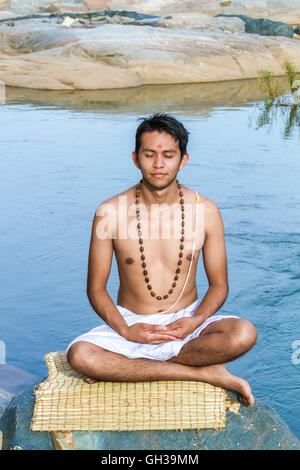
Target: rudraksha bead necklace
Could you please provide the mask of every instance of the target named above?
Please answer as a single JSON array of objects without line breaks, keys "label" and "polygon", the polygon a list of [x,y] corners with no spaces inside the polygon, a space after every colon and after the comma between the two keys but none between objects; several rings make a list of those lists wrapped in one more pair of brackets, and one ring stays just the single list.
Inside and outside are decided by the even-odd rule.
[{"label": "rudraksha bead necklace", "polygon": [[179,274],[181,270],[179,266],[182,265],[183,252],[184,246],[184,205],[183,192],[181,189],[181,183],[180,185],[177,179],[176,181],[179,191],[181,210],[181,231],[179,259],[177,265],[178,265],[171,288],[169,289],[168,293],[162,296],[156,294],[152,289],[149,276],[147,269],[146,260],[144,253],[143,241],[142,236],[141,215],[140,206],[139,208],[140,200],[139,201],[142,179],[139,184],[136,185],[136,202],[135,200],[136,207],[137,227],[139,239],[139,249],[141,253],[142,266],[146,284],[151,296],[156,298],[158,300],[167,299],[173,292],[177,284],[179,278]]}]

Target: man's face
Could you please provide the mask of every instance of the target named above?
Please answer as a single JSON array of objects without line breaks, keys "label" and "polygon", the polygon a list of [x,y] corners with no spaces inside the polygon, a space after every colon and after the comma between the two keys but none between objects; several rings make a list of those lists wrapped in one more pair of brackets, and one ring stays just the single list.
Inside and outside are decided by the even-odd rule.
[{"label": "man's face", "polygon": [[171,135],[164,132],[153,131],[153,132],[144,132],[141,137],[141,143],[138,156],[137,156],[134,151],[132,157],[135,164],[142,172],[144,180],[146,180],[149,185],[155,189],[163,189],[171,184],[174,180],[179,170],[181,170],[185,165],[189,157],[187,153],[181,158],[179,143]]}]

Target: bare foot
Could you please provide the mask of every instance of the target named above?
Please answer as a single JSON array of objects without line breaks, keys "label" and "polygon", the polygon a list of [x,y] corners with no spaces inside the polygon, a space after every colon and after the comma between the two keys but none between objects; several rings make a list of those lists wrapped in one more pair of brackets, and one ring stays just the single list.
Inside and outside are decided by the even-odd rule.
[{"label": "bare foot", "polygon": [[93,384],[98,382],[100,380],[95,379],[91,377],[86,376],[88,377],[86,377],[86,382],[90,384]]},{"label": "bare foot", "polygon": [[219,364],[221,365],[216,365],[201,367],[201,376],[204,371],[204,378],[199,379],[209,383],[216,386],[224,388],[230,390],[236,391],[241,402],[246,406],[252,407],[254,403],[254,398],[251,391],[251,388],[247,381],[231,374],[226,368],[225,365]]}]

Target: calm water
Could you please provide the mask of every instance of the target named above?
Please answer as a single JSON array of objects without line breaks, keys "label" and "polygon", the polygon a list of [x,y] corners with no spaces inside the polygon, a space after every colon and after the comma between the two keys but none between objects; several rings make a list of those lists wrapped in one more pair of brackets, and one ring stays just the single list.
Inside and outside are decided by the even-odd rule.
[{"label": "calm water", "polygon": [[[300,251],[299,219],[300,201],[299,176],[299,130],[295,128],[288,137],[284,137],[284,122],[281,118],[273,121],[272,126],[257,128],[255,124],[258,97],[251,81],[238,84],[162,87],[97,92],[57,93],[7,89],[7,104],[0,106],[1,214],[0,249],[1,322],[0,337],[7,345],[7,362],[44,377],[47,373],[43,357],[48,352],[64,349],[75,336],[97,325],[100,321],[89,304],[85,291],[90,230],[94,211],[100,202],[137,182],[140,174],[131,161],[137,118],[153,111],[169,112],[181,119],[190,132],[190,160],[179,176],[182,183],[212,199],[219,205],[225,225],[230,293],[220,313],[238,315],[253,322],[259,330],[259,339],[253,350],[227,367],[250,382],[256,397],[275,408],[300,439],[299,380],[300,365],[292,362],[292,342],[300,340],[299,299],[299,271]],[[116,301],[118,282],[116,265],[114,261],[108,287],[110,295]],[[204,296],[208,282],[201,264],[197,279],[199,296]]]}]

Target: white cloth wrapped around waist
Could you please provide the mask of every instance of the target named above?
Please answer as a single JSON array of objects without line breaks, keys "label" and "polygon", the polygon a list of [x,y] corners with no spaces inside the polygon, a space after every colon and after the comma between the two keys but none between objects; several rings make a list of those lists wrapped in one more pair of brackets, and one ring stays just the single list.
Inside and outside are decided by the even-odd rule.
[{"label": "white cloth wrapped around waist", "polygon": [[[67,347],[66,353],[69,349],[75,342],[82,341],[86,341],[107,350],[120,354],[129,358],[144,358],[163,361],[167,360],[174,356],[177,356],[184,344],[199,336],[200,333],[210,324],[223,319],[230,318],[240,318],[236,316],[213,315],[205,321],[190,334],[182,340],[169,341],[155,345],[143,343],[138,343],[130,341],[121,336],[109,326],[106,324],[101,325],[75,338]],[[167,325],[183,317],[192,317],[194,312],[201,301],[198,299],[187,307],[176,312],[163,314],[159,313],[147,315],[137,314],[119,305],[116,306],[126,322],[128,326],[138,323],[144,323],[156,325]]]}]

